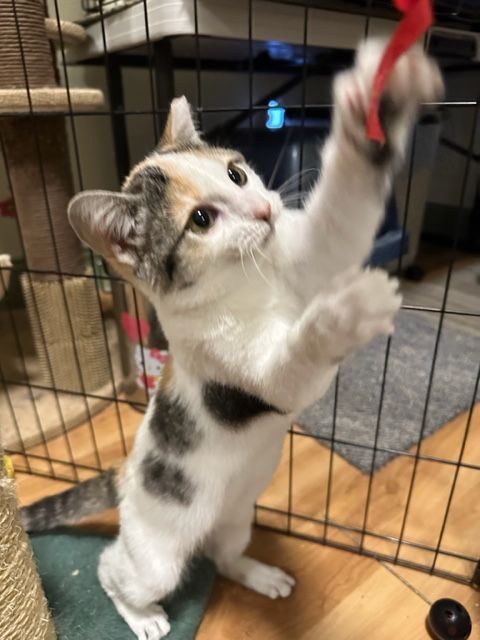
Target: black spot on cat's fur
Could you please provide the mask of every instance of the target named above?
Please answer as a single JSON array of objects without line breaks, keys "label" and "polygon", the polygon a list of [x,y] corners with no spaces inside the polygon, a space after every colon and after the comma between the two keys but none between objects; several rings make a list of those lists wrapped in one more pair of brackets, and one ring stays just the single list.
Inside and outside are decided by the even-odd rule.
[{"label": "black spot on cat's fur", "polygon": [[137,173],[133,178],[128,187],[127,192],[134,194],[143,196],[145,202],[150,209],[157,210],[162,209],[165,203],[166,194],[166,190],[168,183],[168,179],[164,172],[158,167],[154,165],[148,165]]},{"label": "black spot on cat's fur", "polygon": [[170,255],[175,256],[175,251],[183,236],[184,232],[171,214],[169,202],[169,179],[159,167],[152,164],[143,167],[132,177],[124,192],[137,196],[139,203],[139,208],[144,219],[144,229],[142,234],[143,244],[137,251],[138,258],[135,268],[135,273],[141,280],[145,280],[154,288],[170,289],[177,264],[171,262]]},{"label": "black spot on cat's fur", "polygon": [[156,496],[187,506],[192,503],[194,494],[194,488],[193,484],[180,467],[159,457],[154,453],[149,453],[144,459],[142,463],[142,469],[143,485],[146,491]]},{"label": "black spot on cat's fur", "polygon": [[154,408],[149,425],[150,430],[160,450],[169,453],[180,455],[192,450],[199,444],[201,437],[201,432],[198,430],[194,421],[190,416],[187,411],[178,399],[171,399],[159,389],[156,393],[154,401]]},{"label": "black spot on cat's fur", "polygon": [[233,429],[240,428],[247,425],[251,420],[264,414],[272,412],[279,414],[284,414],[280,410],[256,396],[246,392],[237,387],[229,386],[214,382],[208,382],[203,389],[203,399],[208,410],[214,418],[223,424]]},{"label": "black spot on cat's fur", "polygon": [[177,264],[176,255],[178,247],[184,235],[183,232],[178,238],[176,243],[172,246],[165,260],[165,271],[169,280],[172,282],[173,281]]}]

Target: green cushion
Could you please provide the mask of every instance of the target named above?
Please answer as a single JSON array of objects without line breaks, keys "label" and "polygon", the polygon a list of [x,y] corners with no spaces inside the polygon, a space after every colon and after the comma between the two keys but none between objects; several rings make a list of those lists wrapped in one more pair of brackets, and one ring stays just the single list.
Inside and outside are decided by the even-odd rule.
[{"label": "green cushion", "polygon": [[[75,530],[62,530],[51,533],[31,535],[31,540],[46,594],[54,617],[59,640],[134,640],[135,636],[117,613],[112,603],[100,586],[96,573],[100,553],[111,540],[105,537],[84,534]],[[215,571],[212,563],[205,559],[195,559],[185,584],[163,604],[170,618],[171,630],[167,640],[190,640],[194,638],[208,601],[214,581]]]}]

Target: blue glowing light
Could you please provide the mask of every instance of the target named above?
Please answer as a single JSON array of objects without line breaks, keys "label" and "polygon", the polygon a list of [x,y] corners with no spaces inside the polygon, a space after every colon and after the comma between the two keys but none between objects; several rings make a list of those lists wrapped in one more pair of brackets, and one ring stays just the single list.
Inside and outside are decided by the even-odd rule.
[{"label": "blue glowing light", "polygon": [[267,112],[268,114],[268,118],[266,123],[266,127],[270,129],[279,129],[284,126],[285,110],[284,108],[279,106],[277,100],[271,100],[268,104],[269,108]]}]

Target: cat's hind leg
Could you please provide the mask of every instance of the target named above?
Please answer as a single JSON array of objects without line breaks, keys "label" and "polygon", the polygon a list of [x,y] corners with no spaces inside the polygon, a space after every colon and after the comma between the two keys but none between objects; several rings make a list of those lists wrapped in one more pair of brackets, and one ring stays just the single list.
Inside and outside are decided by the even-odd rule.
[{"label": "cat's hind leg", "polygon": [[111,599],[119,614],[137,636],[138,640],[160,640],[169,632],[170,628],[167,614],[158,602],[174,590],[180,581],[184,565],[184,558],[174,555],[162,558],[157,549],[147,549],[148,545],[143,541],[141,554],[144,558],[145,562],[133,551],[125,546],[123,538],[121,537],[105,549],[100,558],[98,576],[103,589]]},{"label": "cat's hind leg", "polygon": [[248,588],[273,599],[289,596],[295,584],[295,579],[280,568],[263,563],[248,556],[244,553],[250,541],[253,506],[249,505],[249,508],[241,509],[229,521],[222,522],[215,528],[210,537],[206,549],[207,555],[214,561],[220,574]]}]

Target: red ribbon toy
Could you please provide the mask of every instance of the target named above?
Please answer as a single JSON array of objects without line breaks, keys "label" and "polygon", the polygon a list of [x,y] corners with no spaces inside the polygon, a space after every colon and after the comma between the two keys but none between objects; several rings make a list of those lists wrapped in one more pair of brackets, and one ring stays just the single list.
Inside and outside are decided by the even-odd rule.
[{"label": "red ribbon toy", "polygon": [[401,55],[406,52],[433,23],[433,15],[431,0],[394,0],[395,7],[403,12],[404,16],[397,28],[385,51],[376,73],[373,86],[367,122],[367,138],[383,143],[385,142],[385,136],[379,118],[379,107],[381,95],[396,62]]}]

